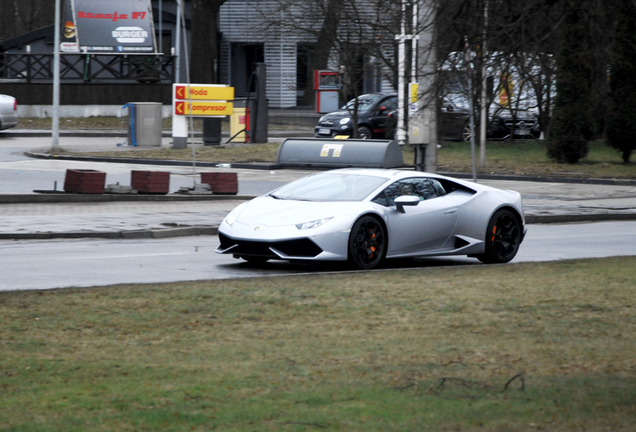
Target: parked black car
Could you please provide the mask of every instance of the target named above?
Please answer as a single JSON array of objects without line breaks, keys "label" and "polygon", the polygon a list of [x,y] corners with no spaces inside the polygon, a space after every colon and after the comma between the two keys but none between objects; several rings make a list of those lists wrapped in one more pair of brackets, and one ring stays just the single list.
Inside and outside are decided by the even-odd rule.
[{"label": "parked black car", "polygon": [[[380,139],[385,138],[386,121],[388,114],[397,110],[397,94],[388,94],[373,93],[358,96],[358,115],[357,124],[358,138],[365,139],[375,138]],[[315,128],[315,138],[329,138],[339,135],[352,135],[353,130],[352,126],[353,122],[351,115],[355,105],[355,99],[350,101],[339,110],[322,116]]]},{"label": "parked black car", "polygon": [[[447,99],[443,97],[440,115],[440,135],[441,139],[449,141],[466,141],[470,139],[469,110],[457,106]],[[389,139],[395,139],[395,134],[397,126],[398,116],[398,111],[396,110],[389,113],[386,123],[386,132],[385,137]]]},{"label": "parked black car", "polygon": [[503,139],[512,138],[516,139],[531,138],[539,138],[541,133],[540,125],[536,115],[527,111],[519,111],[515,112],[515,119],[509,110],[502,110],[494,115],[489,123],[487,131],[487,138],[492,139]]},{"label": "parked black car", "polygon": [[[539,138],[541,133],[540,125],[535,114],[525,111],[517,111],[515,120],[508,109],[496,111],[489,123],[486,135],[488,139],[501,140],[512,137],[516,139],[531,138]],[[471,137],[469,110],[457,106],[444,97],[440,114],[440,139],[450,141],[469,141]],[[386,122],[386,138],[395,139],[395,130],[397,126],[398,111],[390,112]]]}]

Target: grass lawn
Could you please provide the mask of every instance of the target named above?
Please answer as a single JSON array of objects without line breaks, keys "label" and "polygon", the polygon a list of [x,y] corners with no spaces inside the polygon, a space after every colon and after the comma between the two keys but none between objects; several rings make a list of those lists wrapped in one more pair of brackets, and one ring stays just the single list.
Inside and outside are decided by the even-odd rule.
[{"label": "grass lawn", "polygon": [[[522,140],[509,142],[488,142],[486,148],[486,155],[487,167],[477,171],[483,173],[540,176],[560,176],[572,178],[587,178],[636,179],[636,161],[625,165],[618,153],[600,141],[591,142],[588,156],[576,164],[560,164],[547,157],[546,145],[544,141],[534,140]],[[445,143],[439,152],[439,171],[471,173],[472,169],[469,143]],[[476,149],[477,164],[479,162],[479,145]],[[412,161],[412,158],[405,157],[405,161]]]},{"label": "grass lawn", "polygon": [[415,430],[422,431],[631,431],[636,429],[636,257],[558,262],[299,276],[23,292],[0,292],[0,431],[229,431],[303,431],[326,430],[359,431]]}]

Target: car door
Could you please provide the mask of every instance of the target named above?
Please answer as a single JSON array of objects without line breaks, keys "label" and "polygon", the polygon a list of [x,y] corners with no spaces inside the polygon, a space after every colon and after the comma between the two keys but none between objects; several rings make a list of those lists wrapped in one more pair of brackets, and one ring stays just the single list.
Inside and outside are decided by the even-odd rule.
[{"label": "car door", "polygon": [[370,113],[370,121],[373,134],[383,137],[386,129],[386,120],[389,113],[397,109],[397,96],[390,96],[382,99],[375,105]]},{"label": "car door", "polygon": [[459,140],[463,140],[463,127],[467,120],[467,115],[465,111],[458,108],[448,100],[444,98],[442,102],[440,121],[441,131],[440,135],[444,139]]},{"label": "car door", "polygon": [[[441,184],[434,179],[424,178],[408,178],[396,182],[387,187],[374,201],[389,208],[387,215],[387,225],[389,237],[389,243],[387,256],[417,255],[418,253],[449,248],[449,239],[454,231],[458,216],[459,205],[445,196],[445,192]],[[406,195],[415,195],[421,200],[416,206],[405,207],[403,213],[397,210],[394,203],[395,198]]]}]

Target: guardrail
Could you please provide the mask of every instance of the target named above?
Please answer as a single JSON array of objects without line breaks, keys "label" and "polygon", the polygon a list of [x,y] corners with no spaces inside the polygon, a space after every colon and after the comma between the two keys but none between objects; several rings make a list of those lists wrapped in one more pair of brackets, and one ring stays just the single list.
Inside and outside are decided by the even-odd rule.
[{"label": "guardrail", "polygon": [[[174,72],[175,56],[151,54],[107,54],[88,53],[84,54],[60,54],[60,80],[76,82],[107,81],[119,81],[161,83],[172,83],[174,79]],[[53,82],[53,54],[20,54],[0,53],[0,80],[8,80],[27,83],[40,82]]]}]

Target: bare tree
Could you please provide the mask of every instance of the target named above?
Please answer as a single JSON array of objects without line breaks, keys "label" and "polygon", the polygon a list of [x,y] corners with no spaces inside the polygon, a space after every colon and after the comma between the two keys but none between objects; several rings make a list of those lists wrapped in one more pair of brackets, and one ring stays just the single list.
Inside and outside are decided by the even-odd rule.
[{"label": "bare tree", "polygon": [[[391,23],[399,19],[400,8],[395,1],[365,0],[312,0],[301,2],[290,0],[277,0],[275,9],[262,7],[262,15],[267,30],[278,28],[311,46],[312,69],[335,69],[341,73],[341,83],[340,94],[342,102],[357,98],[363,91],[363,81],[365,77],[384,70],[386,77],[393,80],[395,67],[393,56],[395,44],[395,27]],[[313,100],[313,77],[309,77],[303,103],[310,104]],[[355,103],[351,113],[355,125],[357,121],[357,106]],[[358,130],[354,126],[354,133]]]},{"label": "bare tree", "polygon": [[191,42],[192,47],[191,52],[197,55],[190,55],[191,78],[192,82],[209,83],[217,83],[218,79],[218,19],[220,8],[227,0],[192,0],[191,33],[192,31]]},{"label": "bare tree", "polygon": [[28,0],[2,0],[0,3],[0,40],[11,38],[44,27],[53,23],[55,3],[54,1]]}]

